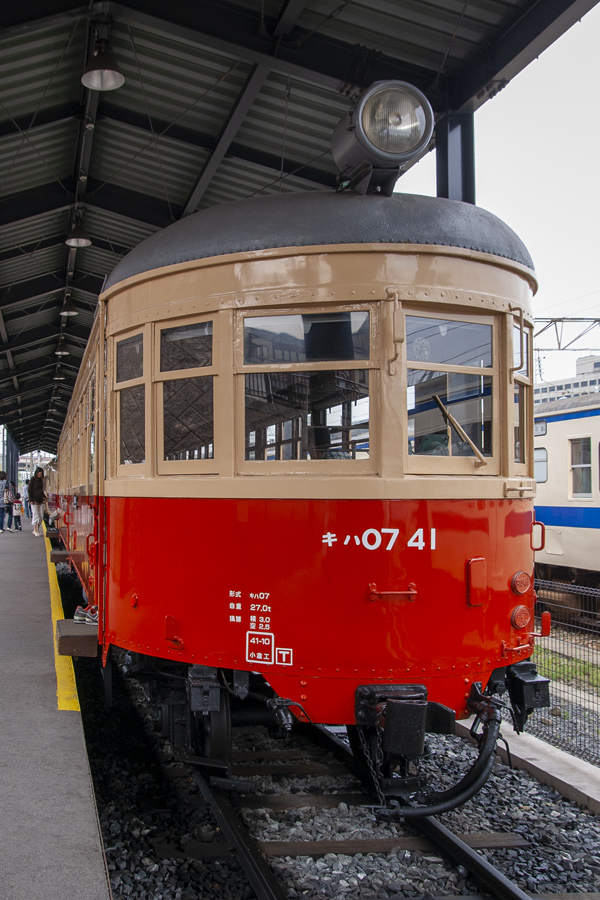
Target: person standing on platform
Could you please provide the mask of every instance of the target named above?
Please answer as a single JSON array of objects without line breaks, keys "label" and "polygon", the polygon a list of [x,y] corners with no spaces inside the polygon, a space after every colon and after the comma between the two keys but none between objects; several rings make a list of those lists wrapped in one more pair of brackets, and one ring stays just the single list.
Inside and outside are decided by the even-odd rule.
[{"label": "person standing on platform", "polygon": [[14,493],[14,485],[7,481],[5,489],[4,496],[7,520],[5,532],[12,532],[13,511]]},{"label": "person standing on platform", "polygon": [[23,493],[22,497],[25,514],[27,518],[31,518],[31,513],[28,498],[28,485],[26,484],[23,489]]},{"label": "person standing on platform", "polygon": [[21,517],[23,513],[23,509],[20,492],[15,494],[15,499],[12,506],[13,515],[14,531],[22,531]]},{"label": "person standing on platform", "polygon": [[44,500],[46,496],[44,488],[44,473],[43,468],[37,467],[28,485],[28,496],[32,512],[32,523],[34,536],[42,536],[40,530],[43,520],[43,510]]},{"label": "person standing on platform", "polygon": [[7,477],[5,471],[0,471],[0,533],[4,533],[4,523],[6,511],[6,506],[4,498],[6,488],[8,483],[6,479]]}]

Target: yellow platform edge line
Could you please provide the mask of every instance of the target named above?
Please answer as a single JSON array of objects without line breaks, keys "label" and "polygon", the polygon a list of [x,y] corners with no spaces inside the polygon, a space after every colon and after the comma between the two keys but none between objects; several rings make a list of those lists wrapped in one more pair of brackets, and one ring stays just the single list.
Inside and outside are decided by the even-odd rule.
[{"label": "yellow platform edge line", "polygon": [[57,685],[57,706],[58,710],[80,711],[72,658],[58,654],[56,627],[57,620],[64,618],[64,614],[55,565],[50,562],[51,541],[46,538],[45,542],[50,590],[55,665]]}]

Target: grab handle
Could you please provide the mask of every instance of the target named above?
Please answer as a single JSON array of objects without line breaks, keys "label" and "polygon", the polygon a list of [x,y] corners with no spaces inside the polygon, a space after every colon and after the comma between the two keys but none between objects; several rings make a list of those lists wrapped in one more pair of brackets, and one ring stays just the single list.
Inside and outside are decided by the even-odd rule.
[{"label": "grab handle", "polygon": [[[535,520],[531,523],[530,534],[530,546],[533,551],[536,552],[543,550],[545,547],[545,527],[544,523]],[[540,531],[540,542],[538,547],[534,543],[534,528],[539,525]]]},{"label": "grab handle", "polygon": [[414,600],[417,594],[417,588],[415,583],[411,582],[408,586],[408,590],[404,591],[378,591],[377,587],[375,583],[370,583],[368,587],[368,593],[370,601],[375,601],[380,599],[391,600],[401,599],[411,602]]}]

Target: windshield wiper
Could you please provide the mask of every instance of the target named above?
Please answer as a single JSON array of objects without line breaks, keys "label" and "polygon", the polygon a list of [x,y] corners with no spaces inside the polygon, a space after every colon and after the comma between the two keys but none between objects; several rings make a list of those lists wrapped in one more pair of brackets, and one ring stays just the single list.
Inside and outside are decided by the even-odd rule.
[{"label": "windshield wiper", "polygon": [[487,461],[479,449],[470,438],[459,423],[444,405],[439,396],[434,394],[433,398],[440,410],[447,426],[449,422],[455,430],[461,440],[467,443],[478,458],[475,464],[478,468],[487,464]]}]

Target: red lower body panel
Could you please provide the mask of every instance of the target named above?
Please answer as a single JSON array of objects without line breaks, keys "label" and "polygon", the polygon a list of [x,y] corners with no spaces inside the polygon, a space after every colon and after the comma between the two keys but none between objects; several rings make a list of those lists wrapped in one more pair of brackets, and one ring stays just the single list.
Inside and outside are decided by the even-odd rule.
[{"label": "red lower body panel", "polygon": [[313,721],[353,723],[355,690],[359,684],[394,683],[425,684],[431,700],[453,707],[458,716],[465,715],[465,699],[473,682],[486,682],[492,669],[527,658],[531,653],[526,629],[512,628],[511,611],[520,604],[533,610],[533,589],[518,597],[511,589],[512,576],[521,570],[533,576],[533,554],[529,540],[534,507],[531,500],[395,501],[144,499],[106,498],[106,592],[101,610],[105,646],[113,644],[145,654],[191,663],[260,672],[279,695],[301,703]]}]

